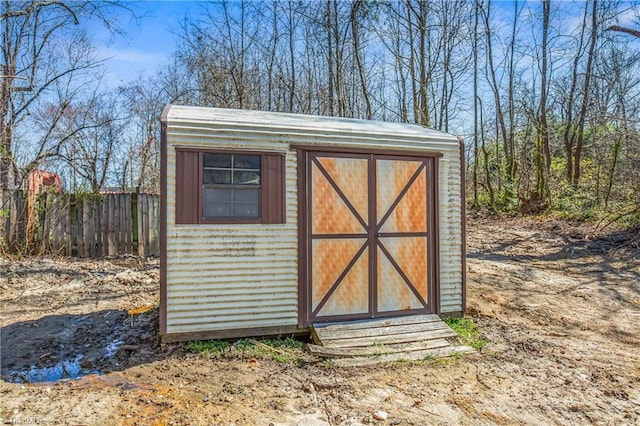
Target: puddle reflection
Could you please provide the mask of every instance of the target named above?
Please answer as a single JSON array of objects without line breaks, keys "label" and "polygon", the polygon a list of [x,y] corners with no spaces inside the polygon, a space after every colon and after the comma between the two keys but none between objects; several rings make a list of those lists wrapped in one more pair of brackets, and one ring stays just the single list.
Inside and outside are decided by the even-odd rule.
[{"label": "puddle reflection", "polygon": [[64,361],[53,366],[45,367],[38,367],[32,366],[29,370],[9,372],[7,379],[13,383],[31,383],[54,382],[66,379],[75,379],[90,374],[102,374],[98,370],[82,368],[80,362],[84,355],[78,355],[75,359]]}]

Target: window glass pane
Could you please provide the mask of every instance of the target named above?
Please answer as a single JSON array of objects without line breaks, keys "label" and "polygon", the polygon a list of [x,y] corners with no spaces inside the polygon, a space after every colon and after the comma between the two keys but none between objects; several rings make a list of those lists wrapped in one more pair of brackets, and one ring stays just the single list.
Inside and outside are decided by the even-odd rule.
[{"label": "window glass pane", "polygon": [[234,155],[234,168],[251,169],[260,169],[260,156],[256,155]]},{"label": "window glass pane", "polygon": [[229,199],[231,198],[230,192],[225,194],[224,191],[232,191],[230,190],[220,190],[208,188],[204,188],[203,212],[204,218],[227,217],[232,217],[232,201],[224,201],[220,199],[220,195]]},{"label": "window glass pane", "polygon": [[259,208],[258,203],[241,203],[233,203],[233,213],[235,217],[255,218],[259,217]]},{"label": "window glass pane", "polygon": [[231,211],[232,211],[232,203],[213,203],[211,204],[205,204],[204,209],[204,218],[225,218],[232,217]]},{"label": "window glass pane", "polygon": [[203,177],[203,184],[231,184],[231,170],[204,170]]},{"label": "window glass pane", "polygon": [[229,202],[233,201],[233,189],[205,188],[205,193],[209,194],[210,199],[216,202]]},{"label": "window glass pane", "polygon": [[260,185],[260,171],[233,171],[233,184],[245,184]]},{"label": "window glass pane", "polygon": [[230,168],[231,168],[231,154],[204,154],[203,159],[204,167]]},{"label": "window glass pane", "polygon": [[206,186],[203,191],[203,214],[205,218],[228,218],[232,217],[247,218],[256,218],[260,217],[260,210],[259,206],[260,192],[259,188],[234,189],[206,188]]},{"label": "window glass pane", "polygon": [[259,198],[260,190],[256,188],[257,189],[234,189],[234,194],[233,199],[237,202],[246,202],[259,203]]}]

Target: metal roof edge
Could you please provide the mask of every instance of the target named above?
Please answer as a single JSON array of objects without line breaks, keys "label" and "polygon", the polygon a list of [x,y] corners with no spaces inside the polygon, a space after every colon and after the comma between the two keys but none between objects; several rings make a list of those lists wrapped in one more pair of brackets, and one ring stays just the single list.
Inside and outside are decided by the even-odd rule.
[{"label": "metal roof edge", "polygon": [[347,132],[379,132],[385,134],[395,134],[412,137],[423,137],[458,142],[458,136],[415,124],[339,117],[250,110],[204,107],[169,104],[165,108],[162,115],[163,120],[178,122],[221,123],[235,123],[239,125],[253,126],[260,125],[311,131],[326,130],[331,127],[335,130]]},{"label": "metal roof edge", "polygon": [[171,104],[167,104],[163,109],[162,113],[161,114],[160,120],[162,123],[166,123],[169,117],[169,113],[172,108],[175,106]]}]

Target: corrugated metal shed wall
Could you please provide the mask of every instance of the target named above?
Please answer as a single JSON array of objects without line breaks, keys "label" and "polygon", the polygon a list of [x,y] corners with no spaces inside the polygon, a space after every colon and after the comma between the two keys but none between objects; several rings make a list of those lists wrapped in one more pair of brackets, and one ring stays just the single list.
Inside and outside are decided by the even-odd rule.
[{"label": "corrugated metal shed wall", "polygon": [[442,313],[462,311],[462,287],[461,216],[461,177],[460,150],[459,145],[445,152],[439,163],[439,229],[440,251],[440,308]]},{"label": "corrugated metal shed wall", "polygon": [[[442,153],[439,172],[440,185],[441,311],[446,312],[461,311],[460,163],[458,141],[450,136],[435,131],[430,138],[427,129],[379,122],[367,129],[361,121],[227,110],[171,106],[167,113],[167,251],[166,255],[167,285],[167,334],[176,333],[273,326],[293,326],[297,324],[297,246],[297,157],[290,147],[296,144],[361,148],[363,152],[370,148],[414,151],[427,148]],[[242,150],[286,152],[286,225],[175,225],[175,193],[176,147],[214,148],[230,148]]]}]

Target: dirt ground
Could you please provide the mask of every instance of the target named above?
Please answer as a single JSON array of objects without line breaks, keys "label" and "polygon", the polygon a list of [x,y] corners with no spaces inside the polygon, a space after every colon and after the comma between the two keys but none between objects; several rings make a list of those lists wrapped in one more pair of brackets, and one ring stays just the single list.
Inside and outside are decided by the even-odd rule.
[{"label": "dirt ground", "polygon": [[[640,424],[640,253],[634,248],[622,249],[624,234],[592,235],[591,227],[557,220],[469,219],[467,311],[489,343],[479,352],[462,357],[368,367],[339,368],[306,355],[301,366],[267,359],[211,358],[189,352],[184,344],[160,346],[157,342],[158,262],[133,259],[98,261],[32,258],[19,260],[0,258],[0,322],[1,344],[0,417],[3,424],[141,425],[160,424],[280,425],[439,424]],[[61,372],[82,378],[34,384],[24,382],[45,380]],[[388,413],[386,421],[374,418],[377,410]]]}]

